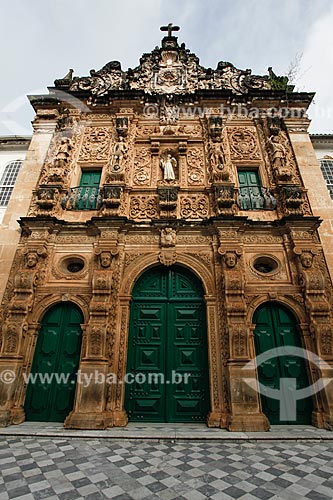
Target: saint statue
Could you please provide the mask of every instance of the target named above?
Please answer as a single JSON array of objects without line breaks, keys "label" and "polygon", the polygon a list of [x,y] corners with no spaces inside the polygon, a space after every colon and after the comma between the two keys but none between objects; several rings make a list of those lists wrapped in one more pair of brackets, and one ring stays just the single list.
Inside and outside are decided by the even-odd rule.
[{"label": "saint statue", "polygon": [[124,137],[120,136],[119,141],[115,143],[113,155],[113,170],[116,171],[121,170],[123,161],[125,156],[127,152],[127,145],[124,141]]},{"label": "saint statue", "polygon": [[161,159],[161,166],[164,172],[164,180],[175,180],[175,173],[174,169],[177,165],[177,162],[175,158],[170,155],[172,154],[168,154],[165,160]]}]

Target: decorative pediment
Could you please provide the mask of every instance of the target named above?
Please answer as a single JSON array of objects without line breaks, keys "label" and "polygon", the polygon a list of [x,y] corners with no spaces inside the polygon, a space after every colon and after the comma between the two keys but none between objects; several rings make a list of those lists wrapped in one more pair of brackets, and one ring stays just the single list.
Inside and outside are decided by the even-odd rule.
[{"label": "decorative pediment", "polygon": [[[228,62],[220,61],[215,70],[201,66],[198,57],[185,48],[185,44],[178,45],[177,37],[172,36],[172,32],[167,26],[168,36],[163,38],[161,47],[156,47],[151,53],[147,53],[142,56],[138,67],[122,71],[120,63],[116,61],[109,62],[99,71],[91,70],[89,77],[75,78],[64,78],[55,82],[56,87],[65,88],[73,92],[88,91],[96,98],[104,96],[114,90],[139,90],[149,94],[177,94],[192,93],[198,90],[227,90],[239,95],[248,93],[252,89],[272,89],[270,76],[262,76],[252,75],[250,69],[240,70]],[[170,28],[175,31],[175,27]]]}]

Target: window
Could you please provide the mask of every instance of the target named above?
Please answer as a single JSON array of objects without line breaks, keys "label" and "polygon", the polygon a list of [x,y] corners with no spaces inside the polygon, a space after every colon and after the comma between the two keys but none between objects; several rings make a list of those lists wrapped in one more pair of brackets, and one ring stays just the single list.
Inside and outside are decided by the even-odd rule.
[{"label": "window", "polygon": [[243,210],[259,209],[263,209],[265,204],[265,199],[263,195],[260,181],[259,177],[258,170],[239,170],[238,173],[239,186],[238,201],[239,206]]},{"label": "window", "polygon": [[7,164],[6,166],[0,182],[0,207],[3,207],[7,206],[13,190],[16,179],[23,162],[22,160],[16,160]]},{"label": "window", "polygon": [[80,184],[78,187],[71,188],[62,206],[67,209],[82,210],[94,210],[99,208],[100,202],[99,183],[100,185],[101,171],[99,170],[83,170],[81,175]]},{"label": "window", "polygon": [[331,159],[324,159],[320,160],[320,164],[322,173],[327,185],[327,187],[330,193],[331,198],[333,199],[333,158]]}]

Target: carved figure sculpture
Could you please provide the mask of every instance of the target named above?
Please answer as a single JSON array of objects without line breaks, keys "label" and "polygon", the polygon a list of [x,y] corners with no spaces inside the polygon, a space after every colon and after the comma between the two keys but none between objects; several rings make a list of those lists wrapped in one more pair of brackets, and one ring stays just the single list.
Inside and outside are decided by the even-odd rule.
[{"label": "carved figure sculpture", "polygon": [[70,152],[71,148],[71,142],[69,138],[65,137],[63,138],[62,138],[57,150],[57,152],[55,160],[55,166],[58,167],[62,168],[66,166]]},{"label": "carved figure sculpture", "polygon": [[235,267],[237,263],[238,258],[235,252],[226,252],[225,257],[225,263],[228,268],[231,269]]},{"label": "carved figure sculpture", "polygon": [[175,158],[170,155],[172,154],[168,154],[165,160],[161,159],[161,166],[163,170],[164,174],[164,180],[175,180],[175,173],[174,169],[177,165],[177,162]]},{"label": "carved figure sculpture", "polygon": [[303,267],[304,268],[308,269],[312,267],[314,257],[312,253],[307,251],[304,251],[300,256],[300,261]]},{"label": "carved figure sculpture", "polygon": [[110,267],[111,263],[111,256],[110,252],[106,251],[102,251],[100,255],[100,259],[101,267],[106,268]]},{"label": "carved figure sculpture", "polygon": [[174,246],[175,246],[176,242],[176,231],[170,227],[168,227],[161,230],[161,246],[167,247]]},{"label": "carved figure sculpture", "polygon": [[113,162],[112,160],[113,166],[113,171],[117,171],[121,170],[123,165],[123,161],[128,149],[127,145],[124,141],[124,137],[120,136],[119,141],[115,143],[113,155]]}]

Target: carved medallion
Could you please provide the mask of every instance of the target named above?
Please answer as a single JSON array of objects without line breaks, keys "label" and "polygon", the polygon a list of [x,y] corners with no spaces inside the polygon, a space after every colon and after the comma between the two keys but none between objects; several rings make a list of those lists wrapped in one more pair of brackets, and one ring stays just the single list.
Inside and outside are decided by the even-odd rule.
[{"label": "carved medallion", "polygon": [[109,155],[110,148],[111,134],[111,128],[105,127],[86,127],[84,135],[83,142],[79,156],[79,160],[85,160],[89,161],[94,160],[107,160]]},{"label": "carved medallion", "polygon": [[251,158],[258,158],[260,157],[255,133],[252,129],[244,127],[232,128],[234,129],[229,130],[229,141],[231,153],[232,157],[237,158],[242,158],[246,159]]}]

